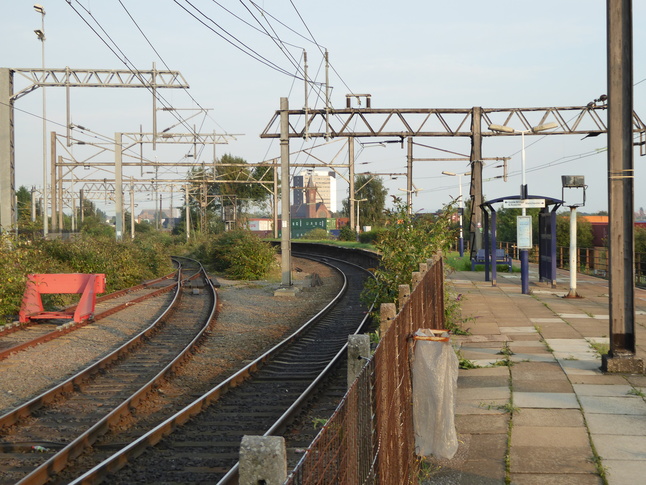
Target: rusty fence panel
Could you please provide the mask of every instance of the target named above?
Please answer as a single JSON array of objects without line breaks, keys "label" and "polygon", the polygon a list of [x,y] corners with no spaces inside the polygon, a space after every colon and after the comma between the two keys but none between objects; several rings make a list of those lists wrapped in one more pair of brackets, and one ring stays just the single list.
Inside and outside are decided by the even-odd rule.
[{"label": "rusty fence panel", "polygon": [[286,483],[302,485],[345,484],[362,484],[397,485],[417,483],[418,465],[415,450],[412,410],[412,394],[410,364],[414,344],[411,338],[418,328],[444,329],[444,270],[441,256],[428,261],[421,279],[384,333],[374,353],[333,414],[290,475]]}]

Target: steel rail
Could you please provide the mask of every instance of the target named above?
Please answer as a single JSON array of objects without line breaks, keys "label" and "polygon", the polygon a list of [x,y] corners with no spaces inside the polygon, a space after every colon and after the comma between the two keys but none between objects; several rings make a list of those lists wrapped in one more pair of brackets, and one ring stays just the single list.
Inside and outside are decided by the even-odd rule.
[{"label": "steel rail", "polygon": [[[307,388],[282,415],[262,436],[271,436],[282,432],[291,419],[301,407],[305,401],[346,354],[348,343],[346,342],[333,358]],[[226,485],[232,483],[237,478],[239,470],[239,461],[231,469],[216,485]],[[375,306],[371,306],[362,322],[352,335],[358,334],[369,314]],[[343,261],[344,264],[349,264],[358,268],[360,266]],[[326,256],[324,260],[336,259]],[[299,254],[300,257],[308,257],[307,255]],[[291,253],[296,255],[299,253]]]},{"label": "steel rail", "polygon": [[[87,448],[91,446],[98,438],[109,430],[111,425],[118,423],[123,417],[131,414],[131,410],[157,385],[179,366],[213,322],[217,308],[217,294],[214,287],[203,266],[199,264],[200,270],[198,275],[203,275],[213,301],[211,309],[202,328],[183,350],[157,374],[122,403],[84,432],[18,482],[18,485],[31,485],[47,483],[54,474],[63,470],[68,463],[79,455]],[[169,311],[173,311],[182,285],[177,284],[178,290],[171,306],[154,324],[166,317]],[[182,284],[199,276],[194,275],[182,280]],[[178,283],[181,276],[181,267],[178,271]]]},{"label": "steel rail", "polygon": [[[112,455],[70,483],[70,485],[99,483],[110,473],[116,472],[149,447],[154,446],[180,426],[215,402],[229,390],[238,386],[282,350],[286,348],[331,311],[345,294],[348,288],[348,281],[346,275],[336,267],[328,263],[324,263],[340,272],[343,279],[342,287],[338,294],[319,312],[289,336],[205,394],[134,441]],[[283,426],[298,406],[293,404],[281,417],[272,429]],[[313,383],[307,387],[305,392],[309,394],[317,386]],[[333,367],[330,362],[323,371],[327,372]],[[297,400],[301,403],[308,397],[301,395]],[[357,330],[363,326],[368,314],[358,326]],[[340,350],[334,358],[337,359],[344,353]],[[319,375],[316,379],[320,381],[323,377]]]}]

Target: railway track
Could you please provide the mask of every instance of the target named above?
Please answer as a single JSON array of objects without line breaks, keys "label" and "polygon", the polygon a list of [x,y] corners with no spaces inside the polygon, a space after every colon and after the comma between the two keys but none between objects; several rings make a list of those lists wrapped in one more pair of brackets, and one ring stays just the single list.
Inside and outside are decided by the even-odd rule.
[{"label": "railway track", "polygon": [[[104,480],[110,483],[231,483],[236,481],[238,450],[243,435],[281,434],[296,417],[302,417],[306,414],[305,407],[320,399],[320,393],[328,392],[339,398],[344,394],[337,383],[323,391],[323,383],[334,381],[331,376],[343,363],[348,335],[359,332],[367,321],[367,310],[359,303],[359,296],[368,273],[354,265],[335,260],[334,264],[345,276],[344,287],[334,301],[291,336],[160,424],[112,454],[90,470],[67,483],[98,483]],[[98,444],[97,449],[107,451]]]},{"label": "railway track", "polygon": [[59,385],[0,417],[0,427],[3,431],[0,458],[0,483],[45,483],[116,423],[128,416],[133,408],[160,382],[178,366],[208,328],[216,312],[217,300],[212,283],[198,263],[182,258],[182,264],[178,270],[173,301],[166,311],[148,328],[105,358]]},{"label": "railway track", "polygon": [[[176,272],[163,277],[135,286],[97,297],[96,302],[96,313],[92,319],[76,323],[71,320],[54,322],[45,320],[36,321],[25,324],[16,323],[5,325],[0,332],[0,360],[5,359],[12,354],[41,344],[60,337],[81,328],[91,322],[96,322],[130,306],[171,291],[176,287]],[[63,309],[67,312],[74,311],[75,305]]]}]

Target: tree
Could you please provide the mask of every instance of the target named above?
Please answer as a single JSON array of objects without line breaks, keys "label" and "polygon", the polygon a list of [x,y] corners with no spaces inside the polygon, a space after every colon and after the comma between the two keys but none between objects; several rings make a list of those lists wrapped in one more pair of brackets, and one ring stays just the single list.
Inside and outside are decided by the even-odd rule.
[{"label": "tree", "polygon": [[[205,167],[192,169],[188,175],[190,198],[190,218],[194,227],[201,227],[203,223],[207,232],[217,232],[222,225],[221,214],[225,212],[225,218],[234,217],[237,221],[253,203],[262,208],[271,195],[273,184],[274,172],[271,167],[250,167],[244,159],[226,154],[220,158],[214,169]],[[185,209],[181,216],[181,225],[185,222]]]},{"label": "tree", "polygon": [[434,217],[420,217],[409,213],[407,205],[398,197],[393,197],[394,209],[385,211],[386,223],[383,230],[375,244],[376,249],[382,256],[381,262],[378,268],[373,270],[374,278],[366,281],[362,298],[365,303],[374,302],[378,309],[380,304],[397,301],[399,284],[411,284],[413,272],[418,270],[420,262],[424,262],[431,257],[438,251],[447,251],[452,241],[450,229],[451,221],[451,214],[455,212],[454,202],[447,206]]},{"label": "tree", "polygon": [[[577,248],[589,248],[593,247],[593,239],[592,224],[588,221],[582,215],[577,213]],[[570,214],[563,213],[557,215],[556,228],[557,246],[570,247]]]},{"label": "tree", "polygon": [[[521,209],[503,209],[496,210],[496,215],[497,241],[502,242],[515,242],[517,238],[517,227],[516,220],[517,216],[521,215]],[[526,214],[532,217],[532,243],[536,246],[539,242],[539,217],[540,209],[536,208],[531,208],[526,210]]]},{"label": "tree", "polygon": [[[359,208],[358,214],[361,225],[372,226],[382,226],[385,221],[385,216],[384,212],[386,203],[386,197],[388,193],[381,178],[368,174],[355,176],[355,194],[353,198],[358,200],[367,199],[358,204]],[[349,197],[343,200],[343,213],[347,218],[350,213]]]}]

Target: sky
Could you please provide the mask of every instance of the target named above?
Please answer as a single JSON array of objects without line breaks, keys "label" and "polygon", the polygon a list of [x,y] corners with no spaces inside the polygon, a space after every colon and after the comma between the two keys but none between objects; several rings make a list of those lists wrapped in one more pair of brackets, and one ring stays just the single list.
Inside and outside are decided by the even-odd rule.
[{"label": "sky", "polygon": [[[45,10],[45,66],[51,68],[96,69],[168,69],[180,71],[191,88],[160,90],[160,106],[173,106],[182,117],[195,116],[172,131],[231,134],[228,144],[215,146],[216,158],[227,153],[253,163],[280,157],[278,141],[259,138],[285,96],[294,110],[305,107],[304,82],[296,74],[307,51],[309,77],[321,86],[325,80],[323,51],[329,51],[332,107],[343,108],[347,93],[371,94],[372,108],[517,108],[584,106],[606,92],[606,6],[603,0],[579,0],[534,2],[463,0],[459,2],[362,0],[314,2],[299,0],[38,0]],[[585,212],[607,210],[607,136],[582,139],[576,135],[526,137],[526,175],[530,193],[561,199],[561,175],[584,175],[587,186]],[[88,141],[106,144],[118,132],[152,131],[152,94],[145,89],[73,88],[71,92],[71,121],[92,131]],[[0,13],[0,68],[41,68],[41,44],[33,30],[41,28],[41,17],[26,0],[1,0]],[[42,187],[42,90],[38,89],[15,102],[16,187]],[[442,171],[465,173],[470,169],[466,161],[415,161],[413,168],[413,211],[434,211],[458,196],[458,178],[442,175]],[[485,162],[482,187],[486,200],[519,193],[521,179],[521,137],[485,137],[482,149],[484,158],[508,157],[508,182],[503,182],[500,162]],[[394,174],[381,176],[390,194],[404,198],[406,159],[406,145],[369,143],[379,140],[365,138],[356,143],[356,173]],[[290,140],[293,163],[347,162],[344,139]],[[646,28],[633,28],[634,109],[643,121],[646,115]],[[414,158],[442,158],[449,151],[469,156],[470,138],[435,138],[416,138]],[[155,152],[148,145],[143,152],[147,159],[170,163],[156,173],[159,178],[180,178],[186,170],[173,167],[171,162],[184,160],[193,147],[157,145]],[[66,132],[65,88],[46,89],[48,131]],[[635,210],[646,206],[645,161],[635,148]],[[646,24],[646,2],[633,2],[633,26]],[[76,160],[86,160],[100,150],[75,144],[69,150]],[[104,170],[75,170],[78,179],[114,177]],[[158,111],[159,130],[180,123],[167,111]],[[125,177],[154,178],[149,168],[123,171]],[[346,170],[339,178],[337,200],[347,197]],[[137,208],[150,207],[152,194],[137,194]],[[322,98],[309,90],[308,107],[322,108]],[[198,161],[212,162],[213,147],[198,151]],[[105,151],[90,159],[111,162],[115,155]],[[106,199],[94,201],[110,214],[115,206]],[[469,177],[460,177],[465,198],[469,191]],[[26,85],[16,77],[14,91]]]}]

